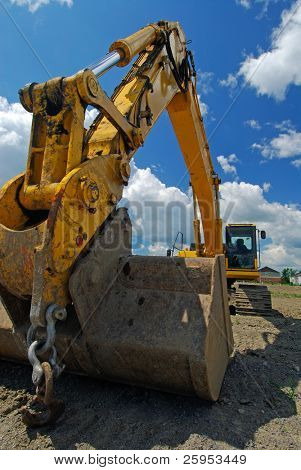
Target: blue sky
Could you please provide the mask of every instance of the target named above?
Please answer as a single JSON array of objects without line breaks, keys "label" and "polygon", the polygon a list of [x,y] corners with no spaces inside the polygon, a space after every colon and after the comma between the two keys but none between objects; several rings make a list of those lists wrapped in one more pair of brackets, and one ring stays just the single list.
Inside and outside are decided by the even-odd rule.
[{"label": "blue sky", "polygon": [[[301,56],[296,45],[301,37],[301,2],[294,0],[254,0],[150,1],[136,0],[121,1],[67,0],[2,0],[0,4],[0,29],[2,37],[0,44],[0,93],[3,113],[0,122],[0,168],[3,179],[13,175],[17,168],[26,166],[26,135],[22,135],[22,126],[27,126],[28,118],[22,115],[22,120],[11,129],[7,123],[18,110],[8,107],[18,101],[18,89],[28,82],[44,82],[51,76],[70,75],[103,56],[112,42],[120,37],[125,37],[148,23],[164,19],[180,22],[189,40],[199,74],[198,92],[205,111],[205,123],[214,164],[224,183],[222,196],[226,201],[228,193],[244,202],[247,194],[252,198],[248,200],[249,212],[244,213],[238,206],[236,217],[249,217],[242,222],[258,221],[271,232],[266,247],[266,262],[273,266],[294,265],[301,267],[301,248],[298,239],[301,227],[300,196],[301,152],[300,94],[301,76]],[[185,167],[166,112],[150,133],[144,148],[137,153],[136,164],[139,169],[151,168],[151,173],[167,187],[176,187],[185,194],[188,187],[188,175],[183,179]],[[101,84],[109,95],[126,71],[115,68],[101,79]],[[293,233],[287,246],[284,226],[276,237],[272,231],[280,230],[279,225],[284,224],[290,220],[288,228]],[[14,158],[14,148],[7,138],[12,131],[20,155]],[[262,208],[261,213],[252,212],[252,202]],[[10,117],[4,120],[10,108]]]}]

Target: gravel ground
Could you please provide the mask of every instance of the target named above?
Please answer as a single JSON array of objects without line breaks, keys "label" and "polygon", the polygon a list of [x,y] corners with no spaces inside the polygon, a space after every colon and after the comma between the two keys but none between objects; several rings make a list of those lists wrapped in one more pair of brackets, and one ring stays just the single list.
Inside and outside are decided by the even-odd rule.
[{"label": "gravel ground", "polygon": [[301,402],[301,351],[301,299],[295,296],[301,293],[301,288],[272,286],[271,290],[273,301],[274,315],[269,317],[232,316],[235,342],[235,352],[228,369],[219,401],[213,405],[195,398],[189,398],[125,386],[100,382],[92,379],[64,374],[57,384],[57,395],[66,401],[67,407],[63,418],[55,425],[34,430],[26,429],[21,420],[18,408],[26,402],[32,391],[30,367],[0,361],[0,449],[297,449],[301,449],[301,424],[300,420]]}]

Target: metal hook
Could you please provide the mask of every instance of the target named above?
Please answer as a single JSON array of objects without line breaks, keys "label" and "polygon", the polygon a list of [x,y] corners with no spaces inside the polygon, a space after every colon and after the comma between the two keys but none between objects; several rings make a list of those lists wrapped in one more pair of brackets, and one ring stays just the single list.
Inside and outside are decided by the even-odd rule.
[{"label": "metal hook", "polygon": [[41,363],[42,373],[45,378],[44,386],[37,386],[37,393],[33,400],[34,402],[38,402],[44,406],[45,410],[38,412],[30,410],[27,405],[21,408],[22,418],[25,425],[32,427],[37,427],[53,423],[59,418],[64,411],[65,407],[63,400],[58,400],[53,397],[53,372],[51,366],[48,362]]}]

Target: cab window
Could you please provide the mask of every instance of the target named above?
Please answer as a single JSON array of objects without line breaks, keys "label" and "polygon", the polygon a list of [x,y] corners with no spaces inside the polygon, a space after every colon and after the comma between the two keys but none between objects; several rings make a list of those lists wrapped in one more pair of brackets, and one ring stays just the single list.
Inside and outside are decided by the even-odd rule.
[{"label": "cab window", "polygon": [[245,269],[253,269],[255,266],[255,259],[257,255],[256,240],[256,231],[255,227],[228,226],[226,229],[226,250],[228,261],[228,268]]}]

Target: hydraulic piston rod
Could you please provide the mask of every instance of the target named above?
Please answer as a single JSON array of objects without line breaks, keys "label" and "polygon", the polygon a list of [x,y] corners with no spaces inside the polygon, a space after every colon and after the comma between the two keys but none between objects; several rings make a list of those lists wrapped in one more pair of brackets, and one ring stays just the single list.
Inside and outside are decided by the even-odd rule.
[{"label": "hydraulic piston rod", "polygon": [[104,73],[110,69],[115,65],[121,60],[121,56],[118,51],[114,51],[107,54],[98,62],[88,67],[95,74],[97,78],[101,77]]},{"label": "hydraulic piston rod", "polygon": [[121,66],[122,67],[130,63],[134,56],[151,44],[155,42],[160,31],[156,25],[149,25],[128,37],[114,42],[110,47],[110,52],[98,62],[88,67],[95,74],[97,78],[101,77],[104,73],[110,69],[115,65]]}]

